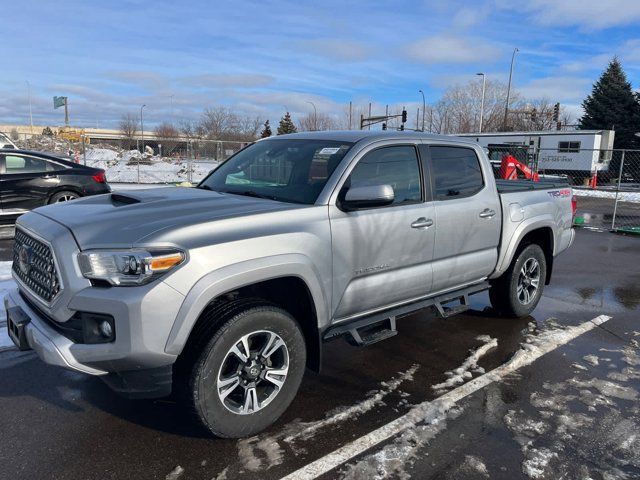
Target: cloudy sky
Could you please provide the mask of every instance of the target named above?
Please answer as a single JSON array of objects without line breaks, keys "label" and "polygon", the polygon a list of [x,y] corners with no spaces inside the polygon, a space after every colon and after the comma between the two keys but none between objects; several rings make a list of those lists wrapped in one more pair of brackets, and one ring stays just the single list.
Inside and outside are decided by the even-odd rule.
[{"label": "cloudy sky", "polygon": [[3,68],[0,78],[0,123],[28,123],[28,85],[29,81],[35,124],[62,124],[63,110],[53,110],[52,95],[68,96],[72,124],[86,126],[115,127],[122,113],[136,113],[144,102],[148,123],[197,117],[205,106],[226,105],[241,113],[262,116],[276,122],[286,107],[296,116],[311,111],[310,100],[324,113],[342,112],[349,102],[415,106],[422,100],[417,90],[424,89],[428,101],[436,101],[446,86],[467,81],[481,70],[490,78],[506,81],[513,48],[518,46],[513,87],[529,98],[546,97],[576,110],[610,57],[618,54],[635,89],[640,85],[640,0],[572,0],[384,1],[374,0],[317,2],[272,0],[228,2],[217,1],[109,0],[100,2],[67,0],[60,2],[25,0],[5,3],[2,8],[3,33],[0,48]]}]

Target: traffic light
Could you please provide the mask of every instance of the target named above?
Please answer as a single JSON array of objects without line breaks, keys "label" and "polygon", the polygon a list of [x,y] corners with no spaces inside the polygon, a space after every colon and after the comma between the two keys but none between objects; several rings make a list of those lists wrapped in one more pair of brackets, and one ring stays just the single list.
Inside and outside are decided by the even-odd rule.
[{"label": "traffic light", "polygon": [[407,112],[404,108],[402,112],[402,122],[403,124],[407,122]]},{"label": "traffic light", "polygon": [[556,103],[554,106],[553,113],[553,120],[554,122],[558,122],[559,121],[559,117],[560,103]]},{"label": "traffic light", "polygon": [[387,130],[387,125],[385,121],[383,124],[382,122],[382,130]]}]

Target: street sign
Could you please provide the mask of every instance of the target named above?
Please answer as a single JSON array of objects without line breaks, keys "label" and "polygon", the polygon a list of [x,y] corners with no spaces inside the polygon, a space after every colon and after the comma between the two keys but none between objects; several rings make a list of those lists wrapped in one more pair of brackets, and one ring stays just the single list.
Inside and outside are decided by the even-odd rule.
[{"label": "street sign", "polygon": [[67,97],[59,96],[54,96],[53,99],[54,109],[65,106],[67,103]]}]

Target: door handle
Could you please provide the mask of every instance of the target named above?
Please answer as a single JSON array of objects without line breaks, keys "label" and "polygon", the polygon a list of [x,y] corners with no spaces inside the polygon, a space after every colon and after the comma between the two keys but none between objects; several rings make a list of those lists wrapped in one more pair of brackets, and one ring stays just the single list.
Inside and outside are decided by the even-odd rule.
[{"label": "door handle", "polygon": [[423,217],[420,217],[412,223],[411,224],[411,228],[421,229],[423,228],[427,228],[433,225],[433,220],[431,219],[427,219]]},{"label": "door handle", "polygon": [[491,218],[496,215],[496,212],[494,210],[487,208],[480,212],[479,215],[480,218]]}]

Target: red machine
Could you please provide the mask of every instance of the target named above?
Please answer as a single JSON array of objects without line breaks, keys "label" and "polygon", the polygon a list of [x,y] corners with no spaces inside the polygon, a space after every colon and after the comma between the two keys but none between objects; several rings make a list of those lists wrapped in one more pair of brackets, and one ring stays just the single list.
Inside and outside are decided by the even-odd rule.
[{"label": "red machine", "polygon": [[525,164],[517,160],[514,156],[507,152],[502,158],[500,167],[498,173],[499,178],[507,180],[516,180],[523,177],[526,179],[532,180],[536,182],[539,181],[539,177],[538,173],[533,171]]}]

